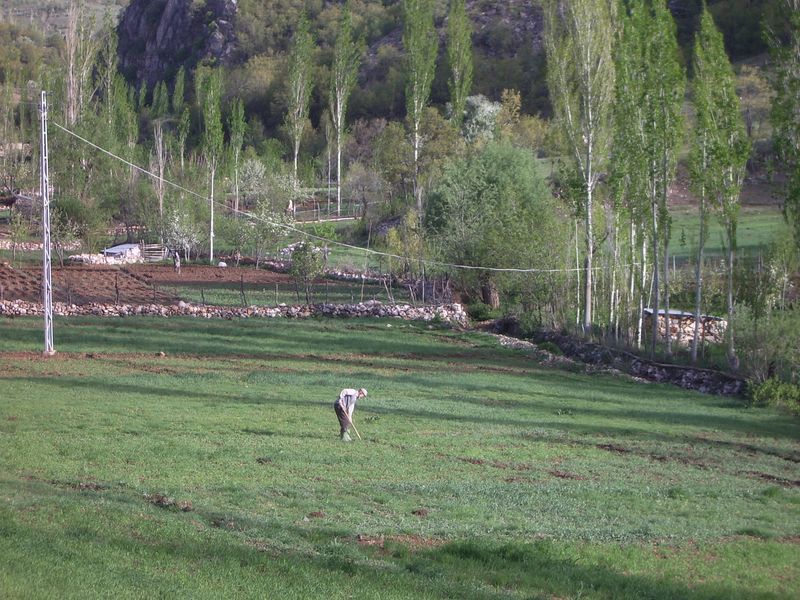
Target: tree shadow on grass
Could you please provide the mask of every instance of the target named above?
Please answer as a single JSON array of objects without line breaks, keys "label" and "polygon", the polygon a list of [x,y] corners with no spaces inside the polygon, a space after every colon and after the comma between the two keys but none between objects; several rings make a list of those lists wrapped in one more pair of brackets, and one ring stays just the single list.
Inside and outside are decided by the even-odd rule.
[{"label": "tree shadow on grass", "polygon": [[252,396],[231,395],[207,392],[181,387],[172,388],[152,385],[138,384],[128,384],[116,382],[111,385],[107,382],[84,377],[6,377],[1,379],[6,382],[17,382],[40,385],[46,387],[63,388],[71,391],[84,390],[100,393],[105,402],[109,395],[117,398],[123,395],[138,396],[148,396],[152,398],[167,398],[191,400],[212,400],[221,404],[233,402],[245,404],[264,404],[275,403],[306,404],[301,402],[292,402],[263,396],[256,393]]}]

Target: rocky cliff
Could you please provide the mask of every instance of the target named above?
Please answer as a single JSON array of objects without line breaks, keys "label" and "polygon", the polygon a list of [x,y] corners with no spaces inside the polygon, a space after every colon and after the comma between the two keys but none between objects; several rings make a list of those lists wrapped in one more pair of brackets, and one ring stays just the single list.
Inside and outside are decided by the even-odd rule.
[{"label": "rocky cliff", "polygon": [[170,79],[181,65],[190,70],[203,60],[225,64],[232,61],[236,53],[236,38],[234,25],[237,11],[237,0],[133,0],[121,16],[118,28],[120,69],[127,79],[139,82],[146,81],[150,89],[158,81]]}]

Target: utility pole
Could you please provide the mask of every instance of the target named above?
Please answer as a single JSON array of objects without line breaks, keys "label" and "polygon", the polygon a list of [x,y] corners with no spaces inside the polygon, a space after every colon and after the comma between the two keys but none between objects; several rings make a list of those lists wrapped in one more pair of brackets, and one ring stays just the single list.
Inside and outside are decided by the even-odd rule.
[{"label": "utility pole", "polygon": [[52,295],[51,261],[50,226],[48,141],[47,132],[47,108],[46,91],[41,91],[41,146],[40,150],[41,160],[41,193],[42,199],[43,257],[42,289],[43,297],[45,329],[45,340],[44,357],[55,355],[53,340],[53,318]]}]

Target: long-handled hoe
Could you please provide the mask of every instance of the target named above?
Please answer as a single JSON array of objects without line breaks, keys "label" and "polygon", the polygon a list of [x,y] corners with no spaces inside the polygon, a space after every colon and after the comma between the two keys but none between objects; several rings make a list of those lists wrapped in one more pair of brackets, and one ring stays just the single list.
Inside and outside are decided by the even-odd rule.
[{"label": "long-handled hoe", "polygon": [[363,440],[362,439],[352,420],[352,418],[348,416],[348,420],[350,421],[350,425],[356,434],[359,440]]}]

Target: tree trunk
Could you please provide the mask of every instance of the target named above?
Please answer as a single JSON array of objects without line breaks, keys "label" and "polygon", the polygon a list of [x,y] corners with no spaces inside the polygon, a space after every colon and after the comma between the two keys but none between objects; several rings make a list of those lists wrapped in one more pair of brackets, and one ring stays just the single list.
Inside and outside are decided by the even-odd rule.
[{"label": "tree trunk", "polygon": [[691,361],[693,365],[697,363],[700,324],[701,318],[702,296],[702,287],[703,283],[702,274],[704,252],[706,219],[705,198],[705,191],[701,189],[700,206],[700,230],[698,247],[697,262],[695,272],[695,316],[693,337],[691,349]]},{"label": "tree trunk", "polygon": [[664,233],[664,301],[665,323],[665,330],[666,352],[668,356],[672,356],[672,339],[670,317],[670,307],[669,266],[669,254],[668,250],[669,246],[669,228],[665,226]]},{"label": "tree trunk", "polygon": [[652,234],[653,256],[654,271],[653,272],[653,300],[651,308],[652,310],[652,330],[651,349],[650,354],[652,358],[655,354],[658,335],[658,328],[660,303],[659,258],[658,223],[658,208],[654,193],[651,203],[652,221]]},{"label": "tree trunk", "polygon": [[617,283],[617,266],[619,262],[619,256],[620,252],[619,245],[619,224],[617,214],[614,214],[614,229],[612,274],[609,311],[609,325],[612,331],[613,339],[618,342],[618,330],[617,326],[619,301]]},{"label": "tree trunk", "polygon": [[637,348],[641,349],[643,345],[644,326],[643,321],[643,313],[645,306],[644,293],[645,295],[645,283],[647,280],[647,243],[646,236],[642,234],[641,243],[641,262],[639,294],[638,319],[637,330]]},{"label": "tree trunk", "polygon": [[413,145],[414,153],[414,193],[416,200],[417,211],[419,220],[422,221],[423,216],[422,209],[422,193],[419,182],[419,157],[421,141],[421,137],[419,132],[420,126],[420,122],[418,118],[414,124],[414,141]]},{"label": "tree trunk", "polygon": [[728,250],[728,259],[727,312],[727,319],[728,321],[726,329],[727,355],[729,366],[733,371],[738,371],[739,367],[739,361],[734,348],[733,320],[734,314],[733,284],[734,272],[734,241],[733,225],[729,219],[727,224]]},{"label": "tree trunk", "polygon": [[215,169],[213,166],[211,170],[210,191],[210,196],[209,200],[210,204],[210,235],[209,239],[210,251],[210,264],[214,264],[214,218],[215,214],[214,197]]},{"label": "tree trunk", "polygon": [[493,309],[498,309],[500,305],[499,293],[497,289],[496,284],[490,280],[484,283],[481,287],[482,301]]},{"label": "tree trunk", "polygon": [[[587,189],[586,212],[585,222],[586,226],[586,259],[585,264],[586,268],[586,272],[584,284],[584,316],[583,327],[585,336],[591,336],[593,317],[592,311],[593,299],[593,270],[594,266],[593,261],[594,244],[593,233],[593,186],[590,181]],[[591,170],[588,175],[591,177]]]},{"label": "tree trunk", "polygon": [[342,139],[341,131],[337,129],[337,201],[337,216],[341,216],[341,173]]}]

